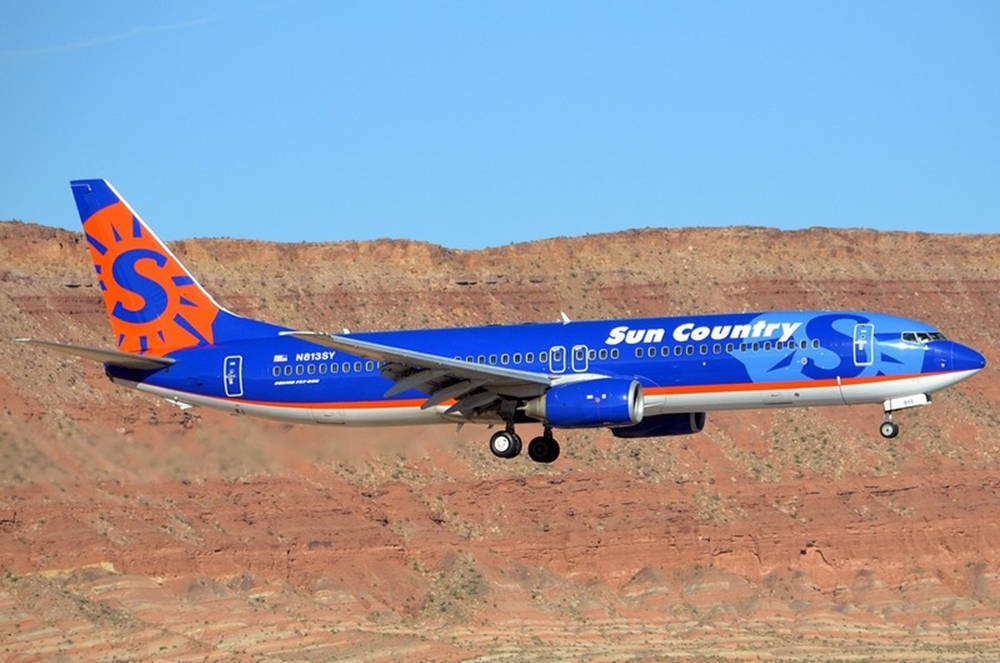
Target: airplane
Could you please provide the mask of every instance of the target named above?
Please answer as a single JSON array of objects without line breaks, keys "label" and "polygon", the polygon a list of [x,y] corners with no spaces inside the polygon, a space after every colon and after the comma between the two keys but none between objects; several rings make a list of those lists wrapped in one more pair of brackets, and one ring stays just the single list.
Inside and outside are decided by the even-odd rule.
[{"label": "airplane", "polygon": [[527,455],[539,464],[555,462],[561,450],[552,429],[607,428],[620,439],[694,434],[704,429],[707,411],[863,404],[882,404],[881,436],[892,439],[900,432],[893,413],[929,404],[933,393],[971,377],[985,367],[985,358],[972,348],[950,340],[931,325],[904,317],[859,311],[774,311],[630,319],[575,321],[562,314],[561,322],[355,333],[294,329],[237,315],[220,306],[105,179],[72,180],[71,186],[111,325],[116,350],[24,338],[15,339],[102,363],[111,382],[164,398],[182,408],[202,406],[289,422],[335,425],[475,423],[502,426],[489,438],[489,450],[499,458],[514,458],[523,449],[516,425],[541,423],[543,433],[527,443]]}]

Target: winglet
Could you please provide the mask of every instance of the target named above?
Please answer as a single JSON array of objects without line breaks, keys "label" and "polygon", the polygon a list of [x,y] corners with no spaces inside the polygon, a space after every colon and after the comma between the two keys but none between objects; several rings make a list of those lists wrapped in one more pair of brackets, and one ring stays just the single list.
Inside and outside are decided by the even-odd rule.
[{"label": "winglet", "polygon": [[563,325],[569,324],[572,320],[567,316],[565,312],[561,311],[560,312],[561,320]]}]

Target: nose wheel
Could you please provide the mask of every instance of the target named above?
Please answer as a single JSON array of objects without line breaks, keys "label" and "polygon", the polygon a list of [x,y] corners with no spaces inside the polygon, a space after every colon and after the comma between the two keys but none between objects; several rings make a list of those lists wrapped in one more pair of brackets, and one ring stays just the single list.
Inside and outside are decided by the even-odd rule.
[{"label": "nose wheel", "polygon": [[880,433],[884,438],[889,439],[895,438],[899,432],[899,425],[890,420],[885,420],[880,426]]}]

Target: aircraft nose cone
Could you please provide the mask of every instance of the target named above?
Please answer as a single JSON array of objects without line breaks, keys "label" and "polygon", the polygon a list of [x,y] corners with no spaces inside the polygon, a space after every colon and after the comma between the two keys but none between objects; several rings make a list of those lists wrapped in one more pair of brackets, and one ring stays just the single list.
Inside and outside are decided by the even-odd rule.
[{"label": "aircraft nose cone", "polygon": [[956,343],[952,347],[952,369],[958,371],[974,370],[977,371],[982,369],[986,366],[986,361],[983,355],[972,348]]}]

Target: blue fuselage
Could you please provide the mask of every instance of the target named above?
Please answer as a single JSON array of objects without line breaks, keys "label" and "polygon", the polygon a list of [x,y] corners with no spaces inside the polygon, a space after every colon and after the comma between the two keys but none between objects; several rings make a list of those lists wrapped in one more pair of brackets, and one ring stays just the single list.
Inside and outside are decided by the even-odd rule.
[{"label": "blue fuselage", "polygon": [[[781,405],[875,402],[916,392],[929,393],[961,379],[985,365],[981,354],[944,338],[937,330],[922,322],[894,316],[862,312],[796,312],[792,311],[616,320],[359,333],[350,337],[420,352],[480,363],[560,376],[598,375],[638,379],[646,396],[646,414]],[[380,363],[275,333],[264,337],[178,351],[169,355],[177,362],[169,368],[151,372],[108,367],[111,375],[180,401],[212,405],[280,418],[345,423],[403,423],[417,420],[427,394],[413,389],[385,398],[393,382],[382,375]]]}]

